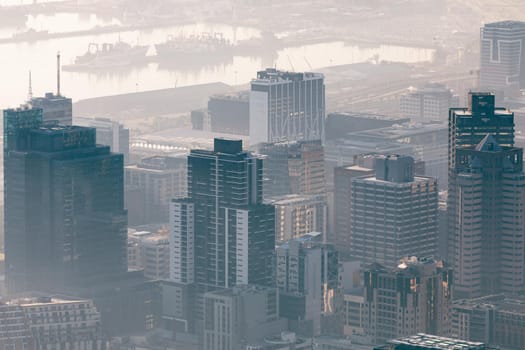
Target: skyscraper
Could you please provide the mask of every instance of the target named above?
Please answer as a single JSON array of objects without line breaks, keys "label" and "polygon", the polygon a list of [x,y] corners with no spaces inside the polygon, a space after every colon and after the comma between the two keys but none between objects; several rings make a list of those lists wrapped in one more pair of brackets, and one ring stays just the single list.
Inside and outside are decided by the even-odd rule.
[{"label": "skyscraper", "polygon": [[369,337],[374,345],[394,338],[422,333],[446,336],[450,335],[450,322],[452,303],[452,270],[439,261],[431,259],[419,259],[415,257],[402,259],[397,267],[391,270],[375,264],[364,272],[364,279],[365,287],[364,292],[365,302],[364,321],[365,335]]},{"label": "skyscraper", "polygon": [[449,112],[449,126],[448,155],[449,171],[455,168],[456,157],[455,153],[458,148],[476,146],[487,134],[491,134],[499,144],[501,146],[514,146],[514,114],[506,108],[500,107],[495,107],[495,97],[493,93],[479,92],[470,92],[468,98],[468,107],[464,108],[451,108]]},{"label": "skyscraper", "polygon": [[405,256],[415,256],[430,257],[435,255],[437,250],[438,217],[438,189],[436,179],[430,177],[414,176],[414,161],[412,157],[391,155],[376,159],[376,171],[375,176],[370,175],[351,179],[350,230],[350,257],[365,264],[378,263],[390,268],[395,267],[400,259]]},{"label": "skyscraper", "polygon": [[96,145],[95,129],[42,123],[42,109],[21,109],[4,111],[5,242],[7,284],[10,292],[33,290],[60,290],[65,287],[86,285],[119,277],[127,271],[126,251],[127,217],[123,204],[123,155],[111,154],[108,147]]},{"label": "skyscraper", "polygon": [[505,96],[514,96],[519,95],[520,89],[525,88],[525,22],[511,21],[503,21],[501,22],[489,23],[480,29],[480,55],[481,59],[480,66],[480,84],[481,88],[489,90],[496,90],[499,92],[503,92]]},{"label": "skyscraper", "polygon": [[502,292],[514,294],[525,291],[525,216],[521,208],[525,205],[525,175],[523,171],[523,151],[519,148],[500,146],[492,134],[488,134],[476,147],[463,147],[456,150],[455,168],[451,173],[449,181],[448,206],[449,214],[449,245],[448,250],[449,258],[455,271],[456,291],[459,297],[473,297]]},{"label": "skyscraper", "polygon": [[206,292],[228,288],[243,284],[253,284],[270,286],[274,283],[273,270],[275,235],[274,206],[262,204],[262,159],[242,150],[242,140],[214,139],[214,151],[192,150],[188,158],[188,198],[172,201],[170,208],[170,241],[171,259],[170,274],[173,282],[188,285],[194,283],[197,297],[194,315],[199,320],[203,320],[202,298]]},{"label": "skyscraper", "polygon": [[36,97],[32,98],[29,102],[32,108],[43,109],[43,121],[56,121],[62,125],[72,125],[72,100],[59,94],[55,94],[51,92],[46,93],[44,97]]},{"label": "skyscraper", "polygon": [[324,140],[325,98],[324,75],[317,73],[297,73],[280,71],[272,68],[257,72],[257,78],[251,81],[250,106],[250,142],[252,146],[262,142],[271,142],[306,140]]}]

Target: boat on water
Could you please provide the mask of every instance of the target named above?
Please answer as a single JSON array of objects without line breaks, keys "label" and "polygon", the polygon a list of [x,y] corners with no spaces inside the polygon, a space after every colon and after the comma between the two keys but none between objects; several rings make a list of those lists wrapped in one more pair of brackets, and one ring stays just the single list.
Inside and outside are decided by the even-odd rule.
[{"label": "boat on water", "polygon": [[63,69],[71,71],[103,69],[128,66],[133,64],[146,63],[146,56],[149,46],[133,46],[124,42],[120,41],[116,43],[104,43],[100,44],[94,43],[89,43],[88,50],[84,55],[76,57],[74,64],[64,66]]},{"label": "boat on water", "polygon": [[48,37],[49,33],[47,30],[42,30],[38,31],[32,28],[22,32],[13,33],[12,38],[15,40],[34,41]]},{"label": "boat on water", "polygon": [[166,42],[155,45],[157,58],[162,61],[167,61],[172,62],[178,65],[183,65],[187,63],[205,63],[221,61],[229,59],[233,57],[233,46],[231,42],[223,37],[222,33],[203,33],[199,35],[194,35],[187,37],[176,37],[170,36]]}]

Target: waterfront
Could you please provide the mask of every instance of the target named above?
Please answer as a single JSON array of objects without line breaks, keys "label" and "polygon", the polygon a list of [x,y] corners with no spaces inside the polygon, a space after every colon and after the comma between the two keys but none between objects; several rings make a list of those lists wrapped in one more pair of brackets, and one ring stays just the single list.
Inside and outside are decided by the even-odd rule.
[{"label": "waterfront", "polygon": [[[223,82],[230,85],[245,84],[253,78],[257,70],[272,66],[282,69],[299,71],[369,61],[377,62],[381,61],[404,62],[410,63],[431,61],[433,56],[434,49],[388,45],[353,45],[340,41],[328,40],[324,42],[286,47],[273,50],[260,50],[256,53],[244,56],[234,56],[221,62],[215,62],[207,64],[190,64],[193,62],[172,62],[168,65],[151,62],[133,66],[125,66],[114,69],[92,72],[62,72],[62,93],[76,100],[93,97],[217,82]],[[10,84],[2,84],[0,93],[3,97],[0,108],[11,107],[26,100],[28,89],[28,73],[31,69],[34,95],[42,95],[47,91],[54,91],[56,82],[55,69],[56,52],[60,51],[63,64],[70,64],[74,62],[75,57],[85,53],[90,43],[113,43],[120,40],[130,43],[150,46],[148,55],[155,55],[154,45],[165,41],[168,36],[184,36],[197,35],[204,32],[213,33],[222,33],[226,39],[233,43],[258,37],[262,34],[257,28],[239,27],[214,23],[196,23],[192,24],[54,39],[31,42],[13,43],[0,45],[3,63],[0,70],[4,78]],[[101,19],[94,15],[78,14],[58,14],[54,16],[28,16],[27,27],[36,30],[46,30],[50,32],[61,32],[80,30],[109,25],[120,25],[119,21],[113,18]],[[17,29],[5,28],[0,31],[0,37],[7,37]],[[285,33],[275,33],[282,37]],[[60,27],[53,24],[61,23]]]}]

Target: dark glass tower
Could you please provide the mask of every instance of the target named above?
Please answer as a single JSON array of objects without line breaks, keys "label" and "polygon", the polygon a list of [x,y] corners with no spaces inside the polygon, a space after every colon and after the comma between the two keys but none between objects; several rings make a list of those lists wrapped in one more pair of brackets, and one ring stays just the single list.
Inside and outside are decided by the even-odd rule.
[{"label": "dark glass tower", "polygon": [[252,284],[270,286],[274,285],[274,272],[275,216],[274,206],[262,204],[262,159],[242,150],[242,141],[236,140],[215,139],[214,151],[192,150],[188,158],[188,199],[173,200],[170,209],[170,239],[171,259],[170,274],[173,282],[187,285],[194,284],[196,292],[196,304],[194,316],[198,319],[202,319],[202,302],[204,293],[237,285]]},{"label": "dark glass tower", "polygon": [[42,123],[42,111],[38,109],[4,110],[4,126],[5,232],[6,270],[8,288],[10,292],[33,290],[51,291],[78,286],[86,286],[120,277],[127,271],[126,241],[127,237],[127,216],[123,203],[123,156],[110,153],[109,147],[96,145],[96,129]]}]

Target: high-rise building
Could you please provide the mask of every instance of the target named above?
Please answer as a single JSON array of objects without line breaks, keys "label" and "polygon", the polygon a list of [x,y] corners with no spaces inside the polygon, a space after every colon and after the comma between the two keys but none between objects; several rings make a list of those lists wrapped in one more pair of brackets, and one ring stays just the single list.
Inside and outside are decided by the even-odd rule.
[{"label": "high-rise building", "polygon": [[459,300],[454,303],[452,313],[452,336],[470,341],[481,342],[497,345],[505,349],[520,350],[525,348],[525,297],[515,295],[506,297],[503,293],[479,298]]},{"label": "high-rise building", "polygon": [[364,295],[365,299],[364,320],[365,335],[375,344],[381,343],[391,339],[423,333],[445,336],[450,334],[450,322],[452,302],[452,270],[444,265],[443,261],[436,261],[432,259],[419,259],[415,257],[401,259],[398,267],[394,269],[387,269],[380,265],[374,264],[364,272]]},{"label": "high-rise building", "polygon": [[239,350],[250,349],[249,344],[262,342],[265,337],[279,333],[287,327],[284,320],[279,319],[279,295],[277,289],[273,288],[250,285],[245,285],[207,293],[205,296],[204,349],[211,350]]},{"label": "high-rise building", "polygon": [[319,235],[313,234],[293,239],[278,246],[276,250],[277,260],[277,286],[280,292],[280,315],[288,319],[290,329],[302,335],[310,337],[321,334],[342,334],[342,316],[343,296],[339,280],[339,260],[338,255],[333,245],[319,242]]},{"label": "high-rise building", "polygon": [[519,148],[500,146],[492,134],[488,134],[476,147],[463,147],[456,149],[454,167],[449,180],[448,205],[449,240],[448,255],[455,271],[456,291],[459,297],[468,298],[502,292],[515,294],[525,290],[525,216],[521,209],[525,204],[525,175],[523,171],[523,151]]},{"label": "high-rise building", "polygon": [[51,93],[46,93],[44,97],[35,97],[30,100],[29,103],[32,108],[39,109],[43,109],[43,121],[56,121],[62,125],[72,125],[72,99],[63,96],[59,94],[55,94],[50,92]]},{"label": "high-rise building", "polygon": [[5,235],[6,267],[7,286],[10,292],[33,290],[59,290],[64,286],[86,285],[122,276],[127,270],[126,251],[127,215],[124,209],[123,186],[123,156],[110,153],[109,147],[96,145],[95,129],[72,126],[47,125],[42,123],[42,111],[38,109],[4,110],[4,121]]},{"label": "high-rise building", "polygon": [[450,175],[450,170],[455,168],[456,155],[455,154],[456,150],[463,147],[475,147],[487,134],[491,134],[501,146],[506,146],[510,147],[514,145],[514,114],[506,108],[500,107],[495,107],[495,97],[493,93],[479,92],[470,92],[468,98],[468,107],[464,108],[451,108],[449,112],[448,133],[448,157],[449,177]]},{"label": "high-rise building", "polygon": [[510,97],[519,95],[520,89],[525,88],[525,22],[511,21],[503,21],[501,22],[489,23],[482,27],[480,33],[480,55],[481,59],[480,66],[480,84],[481,88],[501,92]]},{"label": "high-rise building", "polygon": [[288,195],[280,197],[270,202],[275,206],[275,229],[277,241],[285,241],[305,235],[312,232],[326,233],[327,215],[327,206],[325,196],[319,195]]},{"label": "high-rise building", "polygon": [[445,121],[447,117],[450,108],[459,106],[459,97],[453,94],[451,90],[444,85],[437,83],[430,83],[421,88],[410,91],[400,97],[400,111],[403,117],[410,118],[412,122],[426,122]]},{"label": "high-rise building", "polygon": [[125,202],[129,218],[129,223],[131,226],[155,223],[166,223],[169,219],[169,204],[171,199],[182,198],[186,196],[187,186],[187,161],[186,156],[175,157],[165,156],[155,156],[142,159],[138,164],[125,166]]},{"label": "high-rise building", "polygon": [[203,319],[203,297],[205,293],[244,284],[253,284],[271,287],[274,283],[273,270],[275,238],[275,210],[273,206],[262,203],[262,158],[242,150],[242,140],[214,139],[214,151],[202,150],[192,150],[188,158],[188,198],[172,201],[170,208],[170,275],[173,282],[186,285],[195,283],[196,302],[194,314],[198,321]]},{"label": "high-rise building", "polygon": [[326,195],[326,184],[324,158],[324,149],[319,139],[315,141],[281,142],[275,143],[263,143],[259,145],[258,152],[266,157],[265,158],[263,173],[264,177],[263,190],[264,198],[269,199],[289,194],[311,195],[313,194],[322,195]]},{"label": "high-rise building", "polygon": [[449,350],[453,349],[470,350],[497,350],[483,343],[466,341],[458,339],[443,337],[421,333],[416,335],[412,335],[404,338],[389,340],[387,345],[377,347],[373,350]]},{"label": "high-rise building", "polygon": [[96,128],[96,133],[97,143],[103,145],[109,146],[111,152],[124,154],[124,160],[125,164],[129,164],[129,151],[130,133],[128,129],[118,122],[112,121],[108,118],[85,118],[75,117],[75,125]]},{"label": "high-rise building", "polygon": [[376,171],[371,168],[364,167],[358,165],[346,166],[334,168],[334,227],[330,241],[335,244],[338,250],[347,256],[350,249],[350,238],[351,222],[350,209],[352,201],[352,179],[363,176],[373,175]]},{"label": "high-rise building", "polygon": [[374,175],[355,178],[351,180],[350,227],[350,257],[365,264],[378,263],[391,268],[395,267],[400,259],[405,256],[421,256],[428,257],[435,256],[437,250],[438,218],[438,188],[436,179],[422,176],[414,176],[414,161],[411,157],[391,155],[376,159],[376,170]]},{"label": "high-rise building", "polygon": [[248,90],[239,93],[218,95],[211,96],[208,102],[208,111],[211,129],[211,131],[229,134],[244,135],[249,135],[249,117],[250,119],[249,94]]},{"label": "high-rise building", "polygon": [[298,73],[281,71],[271,68],[257,72],[257,78],[251,81],[250,106],[250,134],[250,144],[255,145],[262,142],[272,143],[285,141],[312,140],[324,140],[325,104],[325,96],[324,75],[317,73]]}]

